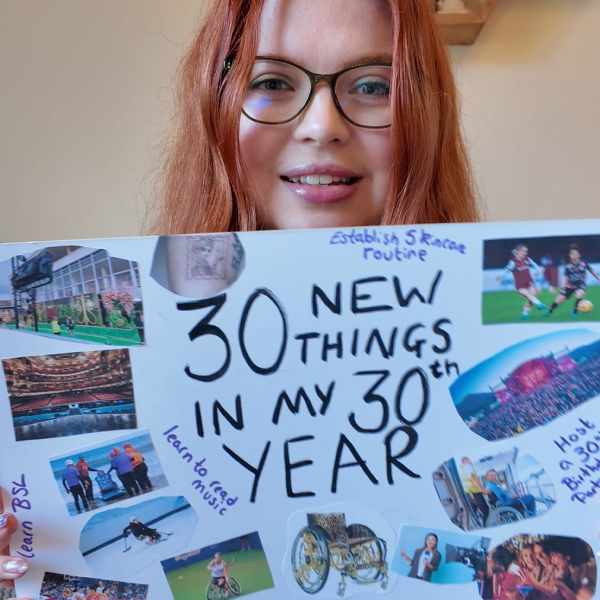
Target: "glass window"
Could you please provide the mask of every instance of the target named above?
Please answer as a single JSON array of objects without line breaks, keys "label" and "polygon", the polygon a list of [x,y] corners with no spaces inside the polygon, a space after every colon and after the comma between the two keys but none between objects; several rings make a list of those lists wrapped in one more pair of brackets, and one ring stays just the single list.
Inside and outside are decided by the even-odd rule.
[{"label": "glass window", "polygon": [[83,274],[84,281],[89,281],[95,279],[95,274],[92,265],[91,261],[91,257],[87,257],[81,260],[81,266]]},{"label": "glass window", "polygon": [[97,293],[97,289],[96,282],[92,281],[87,281],[89,282],[85,282],[85,292],[88,293]]},{"label": "glass window", "polygon": [[130,270],[125,272],[115,274],[114,276],[117,287],[129,287],[133,286],[133,282],[131,280],[131,274]]},{"label": "glass window", "polygon": [[76,265],[71,265],[71,277],[72,281],[74,284],[79,283],[81,283],[82,279],[81,272],[78,264],[74,264]]},{"label": "glass window", "polygon": [[112,257],[110,258],[113,273],[117,273],[130,270],[130,261],[124,259]]}]

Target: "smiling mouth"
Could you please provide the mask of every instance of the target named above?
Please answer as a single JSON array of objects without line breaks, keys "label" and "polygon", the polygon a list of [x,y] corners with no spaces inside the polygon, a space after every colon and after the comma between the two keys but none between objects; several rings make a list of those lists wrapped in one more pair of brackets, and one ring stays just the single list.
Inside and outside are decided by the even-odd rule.
[{"label": "smiling mouth", "polygon": [[327,175],[309,175],[305,176],[293,177],[282,176],[281,179],[295,184],[317,186],[343,185],[350,186],[360,179],[357,177],[346,177]]}]

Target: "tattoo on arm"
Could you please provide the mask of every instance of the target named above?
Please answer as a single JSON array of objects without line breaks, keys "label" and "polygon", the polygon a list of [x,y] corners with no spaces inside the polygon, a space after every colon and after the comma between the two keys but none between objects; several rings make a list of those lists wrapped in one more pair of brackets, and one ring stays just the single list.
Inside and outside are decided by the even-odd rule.
[{"label": "tattoo on arm", "polygon": [[241,266],[244,254],[244,250],[241,242],[238,237],[237,234],[233,233],[233,248],[232,267],[235,271],[239,271]]},{"label": "tattoo on arm", "polygon": [[187,236],[186,261],[186,276],[187,280],[221,280],[225,279],[225,261],[227,244],[227,240],[226,236],[220,235],[208,236],[205,235],[201,236]]}]

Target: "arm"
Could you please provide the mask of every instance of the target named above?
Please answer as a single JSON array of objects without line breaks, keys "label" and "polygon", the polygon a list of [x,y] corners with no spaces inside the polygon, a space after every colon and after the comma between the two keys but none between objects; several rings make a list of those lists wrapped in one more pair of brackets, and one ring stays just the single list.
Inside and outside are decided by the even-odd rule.
[{"label": "arm", "polygon": [[[236,281],[244,267],[245,253],[238,237],[233,233],[224,234],[169,236],[166,241],[167,267],[169,286],[170,291],[183,296],[196,298],[214,296],[230,286]],[[204,242],[210,239],[210,244]]]},{"label": "arm", "polygon": [[513,274],[515,266],[515,264],[511,259],[507,264],[505,268],[505,269],[501,275],[496,277],[496,280],[500,282],[501,281],[507,276]]},{"label": "arm", "polygon": [[594,278],[600,282],[600,277],[588,262],[588,270],[592,275]]},{"label": "arm", "polygon": [[441,558],[441,554],[437,551],[436,551],[431,561],[432,562],[426,561],[425,560],[425,564],[428,569],[433,572],[438,570],[436,569],[438,569]]},{"label": "arm", "polygon": [[410,565],[412,565],[413,561],[404,551],[401,551],[400,553],[401,557],[405,559],[406,562]]},{"label": "arm", "polygon": [[214,563],[214,560],[213,560],[207,565],[206,569],[210,571],[212,571]]},{"label": "arm", "polygon": [[541,276],[541,271],[538,265],[530,258],[529,259],[529,263],[531,268],[536,271],[537,274]]}]

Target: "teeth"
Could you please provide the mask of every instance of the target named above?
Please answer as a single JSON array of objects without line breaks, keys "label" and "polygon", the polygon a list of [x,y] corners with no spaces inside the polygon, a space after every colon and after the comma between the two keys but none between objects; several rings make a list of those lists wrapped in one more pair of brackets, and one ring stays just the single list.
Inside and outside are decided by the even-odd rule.
[{"label": "teeth", "polygon": [[295,177],[290,177],[289,180],[294,183],[298,183],[312,185],[328,185],[334,183],[342,183],[346,184],[350,183],[351,179],[346,177],[335,176],[329,175],[309,175],[305,176]]}]

